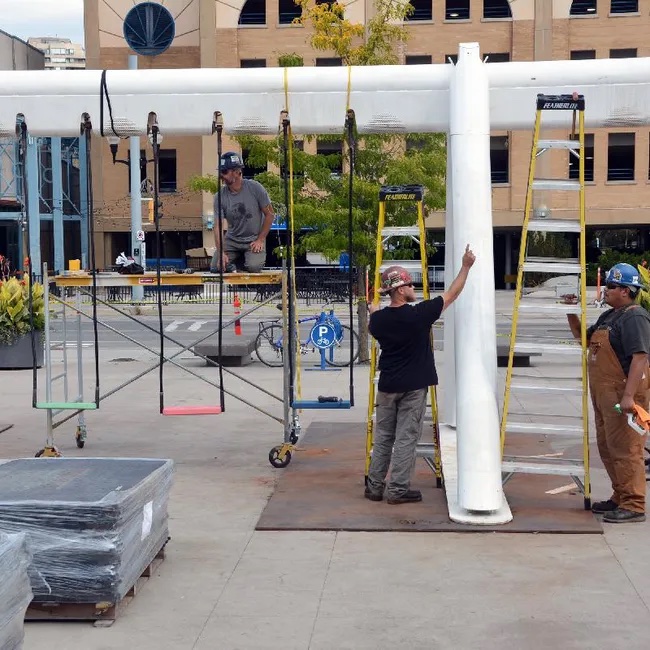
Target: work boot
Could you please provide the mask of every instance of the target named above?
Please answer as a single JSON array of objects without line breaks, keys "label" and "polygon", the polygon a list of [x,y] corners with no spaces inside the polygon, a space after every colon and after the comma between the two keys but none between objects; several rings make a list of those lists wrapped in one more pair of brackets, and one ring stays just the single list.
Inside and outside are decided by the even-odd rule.
[{"label": "work boot", "polygon": [[387,502],[389,504],[396,505],[394,504],[413,503],[422,501],[422,493],[418,490],[409,490],[401,495],[395,497],[391,496],[388,497]]},{"label": "work boot", "polygon": [[618,504],[611,499],[607,499],[609,500],[594,502],[591,509],[593,513],[597,513],[598,514],[610,512],[615,510],[618,508]]},{"label": "work boot", "polygon": [[604,514],[603,519],[604,522],[613,523],[644,522],[646,520],[645,513],[634,512],[623,508],[618,508],[610,512]]},{"label": "work boot", "polygon": [[379,492],[372,491],[370,488],[366,487],[364,493],[364,497],[372,501],[378,502],[383,500],[383,494]]}]

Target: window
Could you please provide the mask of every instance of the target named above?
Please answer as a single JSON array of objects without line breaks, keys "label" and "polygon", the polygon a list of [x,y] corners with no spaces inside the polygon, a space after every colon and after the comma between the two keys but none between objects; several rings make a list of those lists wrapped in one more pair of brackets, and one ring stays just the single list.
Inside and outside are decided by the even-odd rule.
[{"label": "window", "polygon": [[509,182],[509,164],[508,141],[508,136],[490,136],[490,143],[491,184],[505,184]]},{"label": "window", "polygon": [[240,68],[266,68],[266,59],[240,59]]},{"label": "window", "polygon": [[483,5],[483,17],[487,19],[492,18],[513,18],[508,0],[484,0]]},{"label": "window", "polygon": [[405,64],[409,65],[432,64],[432,55],[407,55],[405,59]]},{"label": "window", "polygon": [[409,0],[413,10],[405,19],[409,21],[429,21],[433,19],[432,8],[432,0]]},{"label": "window", "polygon": [[570,56],[570,60],[588,60],[596,58],[596,50],[577,50],[575,51],[571,51]]},{"label": "window", "polygon": [[470,18],[470,4],[469,0],[446,0],[445,20],[465,20]]},{"label": "window", "polygon": [[326,57],[322,58],[316,58],[315,65],[318,67],[331,67],[342,66],[342,59],[338,57]]},{"label": "window", "polygon": [[265,0],[246,0],[240,14],[238,24],[241,25],[266,25],[266,4]]},{"label": "window", "polygon": [[639,11],[638,4],[638,0],[611,0],[611,8],[610,10],[612,14],[619,13],[636,13]]},{"label": "window", "polygon": [[342,162],[343,140],[330,140],[326,141],[320,140],[317,143],[317,155],[328,156],[329,158],[327,162],[331,170],[332,177],[336,177],[342,175]]},{"label": "window", "polygon": [[[585,181],[590,182],[594,180],[594,134],[585,134]],[[575,155],[569,152],[569,179],[574,180],[579,180],[579,158]]]},{"label": "window", "polygon": [[444,59],[444,63],[450,63],[457,64],[458,60],[458,55],[456,54],[447,54]]},{"label": "window", "polygon": [[585,15],[596,14],[597,10],[597,0],[573,0],[570,11],[570,15]]},{"label": "window", "polygon": [[635,133],[610,133],[608,137],[608,170],[607,181],[630,181],[634,180],[635,174]]},{"label": "window", "polygon": [[160,149],[159,154],[159,193],[172,193],[177,191],[177,158],[175,149]]},{"label": "window", "polygon": [[291,24],[296,19],[301,17],[302,11],[301,7],[294,2],[294,0],[279,0],[278,11],[279,9],[279,24]]},{"label": "window", "polygon": [[637,58],[637,48],[623,48],[621,49],[610,49],[609,56],[612,59]]},{"label": "window", "polygon": [[510,54],[507,52],[503,53],[489,53],[484,56],[484,60],[488,63],[509,62],[510,60]]},{"label": "window", "polygon": [[248,179],[253,179],[257,175],[263,173],[267,171],[267,166],[255,167],[249,163],[249,159],[250,151],[246,149],[242,149],[242,158],[244,163],[244,167],[242,173],[243,178]]}]

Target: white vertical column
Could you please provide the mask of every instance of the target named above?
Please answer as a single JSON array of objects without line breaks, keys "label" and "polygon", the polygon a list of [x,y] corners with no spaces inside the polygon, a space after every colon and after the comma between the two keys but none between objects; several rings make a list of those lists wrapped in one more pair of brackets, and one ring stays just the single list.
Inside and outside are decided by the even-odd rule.
[{"label": "white vertical column", "polygon": [[[130,172],[130,201],[131,223],[131,249],[129,253],[134,258],[135,262],[146,268],[146,259],[143,255],[144,246],[138,241],[137,236],[138,231],[142,230],[142,213],[140,163],[140,140],[139,136],[131,136],[129,139],[130,161],[129,174]],[[132,289],[132,297],[134,301],[142,300],[144,296],[144,287],[135,285]],[[137,55],[130,54],[128,58],[128,68],[135,71],[138,67],[138,60]]]},{"label": "white vertical column", "polygon": [[[455,356],[454,307],[453,305],[444,312],[443,352],[444,374],[441,378],[442,397],[440,422],[452,427],[456,427],[456,383]],[[445,254],[444,285],[446,290],[453,280],[455,266],[454,262],[453,231],[454,212],[452,172],[452,156],[449,133],[447,139],[446,204],[445,239]]]},{"label": "white vertical column", "polygon": [[459,45],[459,56],[450,85],[450,139],[453,203],[453,249],[454,273],[458,272],[465,246],[469,243],[477,258],[464,290],[455,304],[454,332],[455,336],[457,449],[458,457],[458,504],[461,509],[472,512],[495,512],[503,508],[505,501],[502,488],[499,419],[497,392],[496,326],[493,248],[493,231],[491,205],[489,91],[485,64],[481,61],[478,42]]}]

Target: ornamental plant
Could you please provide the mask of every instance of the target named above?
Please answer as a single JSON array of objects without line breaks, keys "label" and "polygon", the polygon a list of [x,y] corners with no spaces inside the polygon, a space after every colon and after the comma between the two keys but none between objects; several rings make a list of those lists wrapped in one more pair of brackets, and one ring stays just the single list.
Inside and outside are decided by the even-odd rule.
[{"label": "ornamental plant", "polygon": [[[31,332],[32,328],[36,331],[44,331],[45,320],[44,315],[44,290],[42,284],[35,282],[30,285],[29,280],[13,277],[0,280],[0,344],[11,345],[20,337]],[[33,318],[30,317],[29,295],[31,285],[33,305],[32,304]]]}]

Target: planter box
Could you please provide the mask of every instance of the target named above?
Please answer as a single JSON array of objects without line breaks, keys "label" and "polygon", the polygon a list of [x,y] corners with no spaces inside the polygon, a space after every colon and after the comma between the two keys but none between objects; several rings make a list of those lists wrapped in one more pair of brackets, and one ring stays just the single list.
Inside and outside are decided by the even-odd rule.
[{"label": "planter box", "polygon": [[[0,344],[0,370],[7,369],[25,369],[33,367],[33,363],[31,334],[21,336],[11,345]],[[42,367],[44,354],[43,332],[36,332],[36,355],[37,367]]]}]

